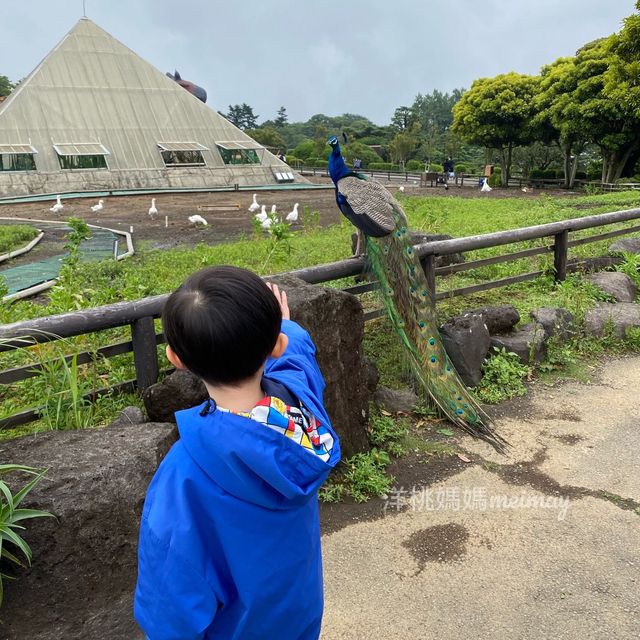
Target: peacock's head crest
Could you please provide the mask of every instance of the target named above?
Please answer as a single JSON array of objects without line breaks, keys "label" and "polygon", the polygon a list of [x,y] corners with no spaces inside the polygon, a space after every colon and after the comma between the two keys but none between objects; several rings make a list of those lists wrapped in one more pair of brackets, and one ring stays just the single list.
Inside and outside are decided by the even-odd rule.
[{"label": "peacock's head crest", "polygon": [[328,143],[333,149],[339,148],[339,142],[338,138],[335,135],[330,137],[329,136]]}]

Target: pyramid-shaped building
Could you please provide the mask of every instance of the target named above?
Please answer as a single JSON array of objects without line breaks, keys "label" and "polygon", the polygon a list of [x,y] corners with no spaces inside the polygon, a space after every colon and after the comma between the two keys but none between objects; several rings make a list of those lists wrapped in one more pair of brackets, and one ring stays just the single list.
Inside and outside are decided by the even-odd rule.
[{"label": "pyramid-shaped building", "polygon": [[130,189],[209,188],[265,185],[304,180],[275,156],[221,116],[87,18],[82,18],[64,38],[0,106],[0,196]]}]

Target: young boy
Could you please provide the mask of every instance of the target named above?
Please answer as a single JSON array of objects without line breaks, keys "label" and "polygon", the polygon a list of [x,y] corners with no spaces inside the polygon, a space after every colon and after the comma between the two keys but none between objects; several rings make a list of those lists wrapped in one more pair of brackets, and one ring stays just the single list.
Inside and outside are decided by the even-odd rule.
[{"label": "young boy", "polygon": [[249,271],[227,266],[207,268],[193,275],[169,297],[162,315],[169,360],[178,368],[186,368],[204,380],[210,397],[203,405],[176,413],[180,437],[162,462],[149,487],[142,516],[139,547],[139,567],[134,606],[135,618],[150,640],[250,640],[311,640],[319,637],[323,606],[323,591],[317,490],[340,459],[339,442],[321,402],[324,382],[314,356],[316,350],[307,332],[290,320],[286,294]]}]

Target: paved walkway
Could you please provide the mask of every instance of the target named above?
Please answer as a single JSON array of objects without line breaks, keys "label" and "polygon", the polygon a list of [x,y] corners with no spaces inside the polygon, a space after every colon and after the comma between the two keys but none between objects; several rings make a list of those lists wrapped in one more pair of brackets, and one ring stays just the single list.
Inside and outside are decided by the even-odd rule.
[{"label": "paved walkway", "polygon": [[538,383],[528,397],[510,404],[497,426],[514,446],[508,459],[464,435],[457,441],[472,461],[446,480],[411,495],[391,491],[386,515],[372,521],[354,523],[323,537],[326,605],[322,640],[352,639],[525,640],[628,640],[640,638],[640,411],[637,400],[640,387],[640,357],[607,362],[593,384],[566,383],[551,388]]}]

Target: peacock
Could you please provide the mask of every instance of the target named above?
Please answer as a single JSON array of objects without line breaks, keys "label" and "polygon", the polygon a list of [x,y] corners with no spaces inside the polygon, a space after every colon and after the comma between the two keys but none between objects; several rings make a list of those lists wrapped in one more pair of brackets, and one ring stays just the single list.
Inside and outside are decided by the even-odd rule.
[{"label": "peacock", "polygon": [[329,174],[335,186],[337,204],[341,212],[365,237],[366,251],[372,272],[378,279],[385,307],[394,328],[399,335],[406,350],[411,368],[419,384],[428,394],[444,415],[455,424],[469,433],[486,441],[499,451],[505,450],[508,443],[493,430],[490,418],[482,411],[457,373],[447,354],[438,332],[436,314],[431,302],[425,275],[413,248],[405,214],[400,204],[382,184],[350,169],[343,158],[338,138],[332,135],[328,142],[332,149],[328,163]]}]

